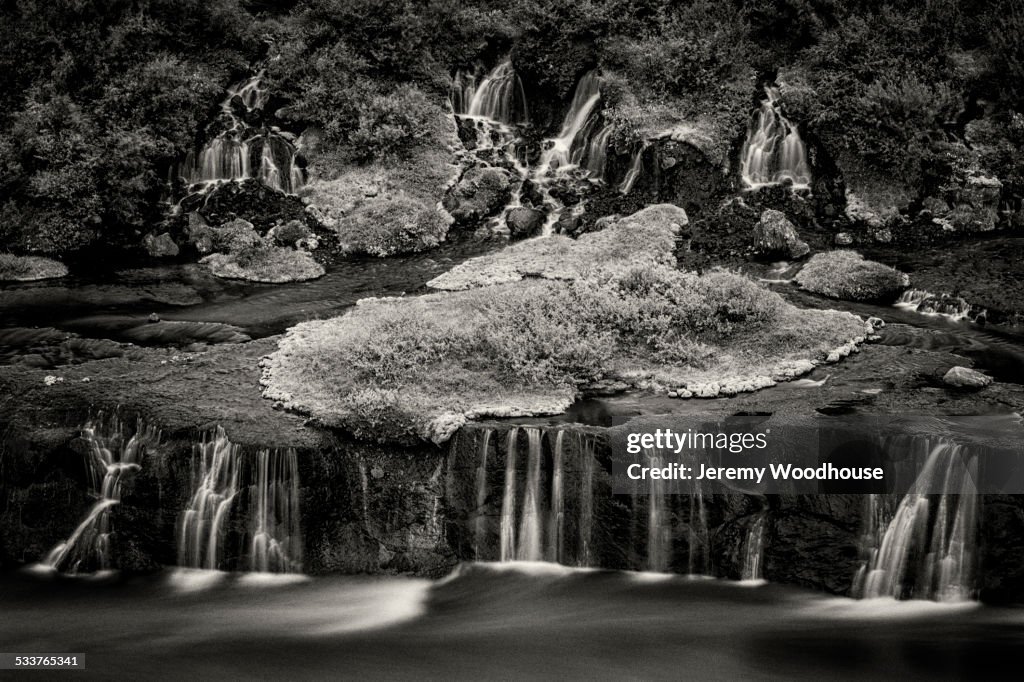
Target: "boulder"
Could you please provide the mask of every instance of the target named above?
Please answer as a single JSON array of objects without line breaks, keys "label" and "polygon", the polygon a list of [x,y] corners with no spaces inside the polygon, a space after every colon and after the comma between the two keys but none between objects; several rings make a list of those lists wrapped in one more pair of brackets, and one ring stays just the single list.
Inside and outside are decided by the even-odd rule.
[{"label": "boulder", "polygon": [[444,200],[444,206],[458,223],[464,224],[476,222],[492,216],[501,210],[510,201],[512,190],[512,174],[504,169],[489,167],[477,167],[468,170]]},{"label": "boulder", "polygon": [[292,220],[282,224],[278,225],[274,227],[267,233],[267,237],[279,245],[286,246],[294,246],[302,240],[308,239],[312,234],[311,230],[302,222],[298,220]]},{"label": "boulder", "polygon": [[202,218],[192,219],[197,214],[191,214],[188,229],[189,240],[202,255],[212,252],[222,252],[233,253],[238,252],[246,248],[260,244],[262,240],[252,223],[238,218],[229,221],[219,226],[209,226]]},{"label": "boulder", "polygon": [[951,387],[970,389],[980,389],[985,387],[992,383],[992,379],[984,374],[975,370],[961,366],[954,366],[946,372],[943,378],[943,382]]},{"label": "boulder", "polygon": [[809,246],[801,240],[792,222],[780,211],[772,209],[767,209],[762,213],[759,221],[754,229],[754,248],[759,255],[770,256],[782,256],[788,258],[799,258],[806,255],[810,250]]},{"label": "boulder", "polygon": [[147,234],[143,241],[143,245],[150,256],[155,258],[172,257],[179,255],[179,247],[167,232],[157,235]]},{"label": "boulder", "polygon": [[518,239],[527,238],[539,234],[543,226],[545,215],[542,210],[526,207],[517,207],[508,212],[506,219],[506,223],[513,239]]}]

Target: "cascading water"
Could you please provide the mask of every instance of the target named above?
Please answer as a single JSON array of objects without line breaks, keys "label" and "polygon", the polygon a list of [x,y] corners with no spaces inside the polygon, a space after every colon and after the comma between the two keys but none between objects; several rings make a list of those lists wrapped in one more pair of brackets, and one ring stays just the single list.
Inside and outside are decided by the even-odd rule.
[{"label": "cascading water", "polygon": [[[670,565],[672,546],[671,528],[666,503],[666,480],[652,477],[650,481],[650,486],[648,498],[648,532],[647,555],[647,569],[653,571],[667,571]],[[649,450],[645,452],[648,465],[652,468],[658,468],[662,466],[662,459],[659,452],[654,450]]]},{"label": "cascading water", "polygon": [[521,124],[529,121],[529,113],[523,85],[510,60],[506,59],[500,63],[490,72],[481,78],[476,75],[458,71],[453,79],[451,98],[453,109],[457,114],[473,117],[479,117],[507,124]]},{"label": "cascading water", "polygon": [[905,290],[893,306],[908,309],[926,315],[936,315],[946,317],[955,321],[970,319],[976,319],[980,316],[984,316],[982,311],[976,311],[965,299],[946,294],[936,295],[924,290],[914,289]]},{"label": "cascading water", "polygon": [[256,477],[251,489],[250,531],[249,570],[256,572],[279,572],[286,573],[301,572],[302,560],[299,501],[299,482],[297,453],[291,448],[282,450],[260,450],[256,455]]},{"label": "cascading water", "polygon": [[193,467],[193,478],[198,481],[188,506],[181,516],[178,531],[178,565],[185,567],[211,569],[218,569],[223,564],[226,527],[232,506],[240,491],[241,465],[238,446],[229,441],[222,427],[218,428],[194,448]]},{"label": "cascading water", "polygon": [[515,538],[516,462],[516,453],[518,442],[518,428],[514,427],[508,431],[506,439],[506,461],[504,491],[501,512],[500,537],[500,560],[504,562],[516,559]]},{"label": "cascading water", "polygon": [[111,543],[111,508],[120,503],[124,477],[139,470],[147,448],[159,440],[159,431],[138,419],[134,433],[126,439],[126,428],[118,417],[113,416],[105,420],[89,421],[82,427],[81,436],[88,448],[87,459],[91,480],[91,490],[98,500],[83,520],[66,541],[57,545],[44,560],[43,565],[58,571],[76,573],[111,569],[114,565]]},{"label": "cascading water", "polygon": [[[286,134],[275,129],[258,129],[250,127],[236,112],[239,106],[249,115],[254,115],[263,109],[270,95],[261,86],[264,74],[262,70],[253,76],[230,87],[221,105],[221,115],[226,128],[197,153],[190,153],[185,159],[184,172],[187,181],[202,188],[221,182],[256,178],[269,187],[287,193],[295,193],[304,183],[303,170],[296,164],[296,149]],[[254,154],[258,161],[254,164]]]},{"label": "cascading water", "polygon": [[526,483],[522,508],[516,555],[519,560],[536,561],[543,560],[541,511],[540,504],[542,441],[543,434],[539,428],[525,428],[528,441]]},{"label": "cascading water", "polygon": [[559,430],[555,436],[553,451],[551,493],[551,505],[549,514],[547,536],[550,541],[545,559],[550,562],[561,563],[563,559],[564,543],[565,503],[564,496],[564,451],[565,434],[564,430]]},{"label": "cascading water", "polygon": [[649,141],[644,141],[637,149],[634,153],[629,167],[623,179],[618,188],[619,192],[624,195],[629,194],[642,173],[643,165],[643,154],[650,145]]},{"label": "cascading water", "polygon": [[493,429],[485,429],[480,439],[479,452],[479,461],[476,474],[476,504],[474,524],[475,528],[475,554],[478,559],[482,558],[482,550],[485,545],[488,527],[485,511],[488,495],[488,480],[487,476],[488,468],[488,460],[493,433]]},{"label": "cascading water", "polygon": [[758,516],[750,526],[744,544],[744,561],[741,573],[741,580],[762,580],[762,565],[764,552],[765,532],[765,518],[763,514]]},{"label": "cascading water", "polygon": [[218,427],[194,448],[193,473],[195,488],[187,507],[181,514],[178,529],[178,564],[186,568],[222,569],[228,561],[227,550],[237,532],[232,527],[233,519],[240,517],[249,519],[241,551],[242,565],[255,572],[300,572],[302,563],[297,458],[295,450],[260,450],[251,458],[243,456],[240,447],[231,442],[222,428]]},{"label": "cascading water", "polygon": [[940,601],[962,601],[972,598],[979,502],[976,486],[977,458],[964,451],[959,444],[922,437],[913,440],[910,446],[928,449],[923,468],[908,493],[901,499],[883,533],[880,518],[884,505],[879,499],[868,504],[868,525],[866,560],[855,579],[853,594],[863,598],[889,597],[900,599],[930,599]]},{"label": "cascading water", "polygon": [[794,188],[806,189],[810,186],[811,175],[805,146],[795,125],[783,116],[778,101],[778,88],[766,86],[766,97],[762,102],[750,126],[741,154],[741,176],[748,189],[791,182]]}]

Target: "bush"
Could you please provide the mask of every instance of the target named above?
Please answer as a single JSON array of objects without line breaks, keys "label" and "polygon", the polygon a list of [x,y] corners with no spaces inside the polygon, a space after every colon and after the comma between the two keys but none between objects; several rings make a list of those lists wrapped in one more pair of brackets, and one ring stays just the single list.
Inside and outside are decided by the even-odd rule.
[{"label": "bush", "polygon": [[200,262],[208,266],[212,274],[219,277],[269,283],[281,283],[311,280],[323,276],[326,272],[308,253],[274,246],[264,243],[247,247],[233,254],[213,254],[205,257]]},{"label": "bush", "polygon": [[809,291],[838,299],[857,301],[890,301],[910,285],[908,276],[891,267],[865,259],[854,251],[842,250],[816,254],[812,257],[795,277],[796,282]]},{"label": "bush", "polygon": [[382,257],[426,250],[443,242],[448,232],[449,219],[435,208],[415,199],[400,196],[395,198],[380,198],[366,202],[355,209],[351,214],[340,221],[337,230],[342,249],[352,253],[361,253]]},{"label": "bush", "polygon": [[23,256],[17,256],[0,252],[0,281],[30,281],[62,277],[68,275],[68,270],[62,263],[41,257]]},{"label": "bush", "polygon": [[411,86],[400,86],[393,93],[375,95],[358,107],[358,126],[348,138],[354,147],[353,152],[356,157],[363,160],[380,159],[409,153],[410,149],[432,133],[434,119],[443,115],[442,110],[430,102],[423,93]]}]

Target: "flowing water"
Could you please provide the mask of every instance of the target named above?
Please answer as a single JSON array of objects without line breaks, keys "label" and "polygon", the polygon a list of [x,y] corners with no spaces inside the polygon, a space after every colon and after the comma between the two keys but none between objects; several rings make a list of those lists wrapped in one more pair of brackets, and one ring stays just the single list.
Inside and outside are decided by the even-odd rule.
[{"label": "flowing water", "polygon": [[763,514],[758,516],[749,527],[744,545],[744,559],[741,576],[742,580],[763,580],[763,562],[765,546],[765,518]]},{"label": "flowing water", "polygon": [[808,188],[812,179],[805,146],[795,125],[783,116],[778,100],[778,89],[770,86],[765,88],[766,94],[753,118],[741,154],[741,178],[748,189],[791,182],[794,188]]},{"label": "flowing water", "polygon": [[86,449],[86,465],[90,475],[90,492],[97,500],[85,517],[68,538],[52,549],[43,562],[43,566],[49,569],[69,573],[101,571],[111,570],[114,564],[111,509],[121,502],[123,480],[141,468],[147,448],[159,441],[159,431],[140,420],[136,422],[134,432],[116,415],[102,416],[88,422],[81,428],[81,439]]},{"label": "flowing water", "polygon": [[0,639],[8,651],[86,652],[86,670],[77,677],[108,680],[211,678],[322,679],[343,674],[357,679],[424,680],[534,678],[585,679],[708,679],[867,680],[1019,679],[1017,660],[1024,641],[1024,614],[1018,609],[877,600],[861,602],[772,585],[746,589],[731,581],[695,580],[670,575],[584,570],[516,563],[462,566],[446,579],[435,581],[396,577],[327,577],[301,580],[251,579],[206,570],[103,583],[48,579],[18,574],[0,574]]},{"label": "flowing water", "polygon": [[260,115],[270,95],[262,86],[263,70],[230,87],[221,105],[221,121],[225,129],[196,153],[189,153],[180,171],[192,186],[191,191],[201,191],[222,182],[256,178],[271,189],[294,194],[304,183],[304,173],[297,163],[297,154],[293,137],[277,129],[257,128],[250,126],[245,119]]}]

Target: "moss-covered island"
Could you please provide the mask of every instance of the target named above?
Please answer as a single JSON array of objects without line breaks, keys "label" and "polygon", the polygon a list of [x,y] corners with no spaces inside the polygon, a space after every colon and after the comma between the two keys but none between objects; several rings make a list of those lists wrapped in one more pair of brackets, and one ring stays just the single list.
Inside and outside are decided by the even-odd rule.
[{"label": "moss-covered island", "polygon": [[492,416],[517,416],[558,413],[589,388],[634,388],[694,396],[758,389],[808,370],[838,349],[864,340],[865,324],[851,313],[797,309],[757,283],[736,274],[721,271],[700,276],[672,268],[674,242],[687,216],[680,208],[658,204],[577,240],[543,238],[515,244],[497,253],[469,261],[434,281],[434,287],[457,289],[415,297],[367,299],[339,318],[302,323],[290,329],[264,364],[265,397],[365,439],[408,441],[418,438],[442,442],[468,420]]}]

